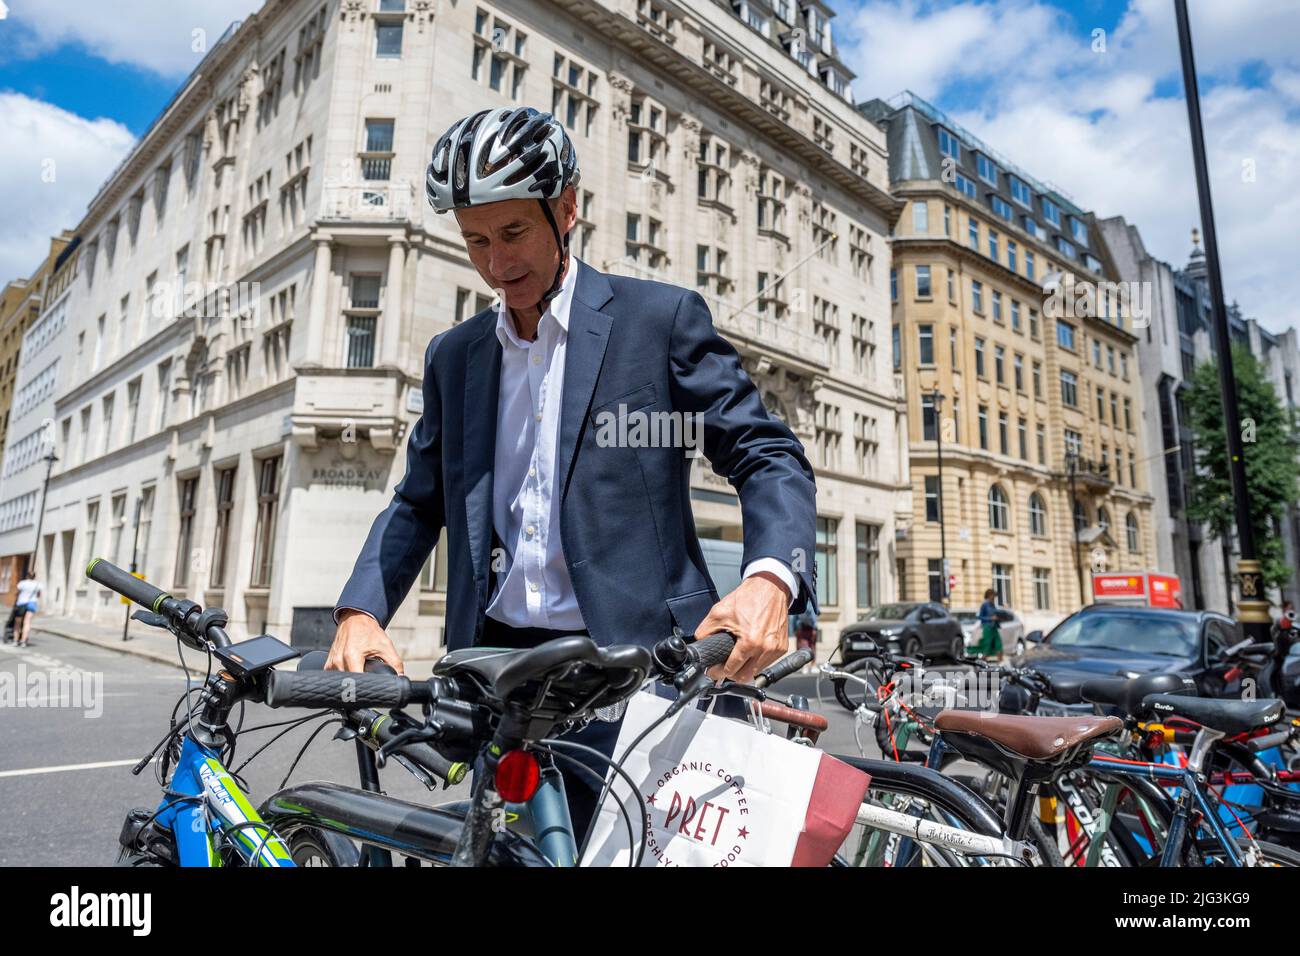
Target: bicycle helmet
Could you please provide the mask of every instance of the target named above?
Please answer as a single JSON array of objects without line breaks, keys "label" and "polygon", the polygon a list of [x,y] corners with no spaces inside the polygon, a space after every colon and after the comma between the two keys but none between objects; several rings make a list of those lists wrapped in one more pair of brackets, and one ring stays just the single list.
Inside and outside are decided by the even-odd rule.
[{"label": "bicycle helmet", "polygon": [[559,291],[568,261],[569,234],[561,235],[548,201],[559,196],[567,185],[576,185],[580,177],[576,152],[561,123],[551,115],[528,107],[482,110],[456,121],[436,142],[426,176],[426,196],[432,208],[440,214],[449,210],[513,199],[537,198],[551,227],[562,258],[553,283],[538,305],[539,312]]}]

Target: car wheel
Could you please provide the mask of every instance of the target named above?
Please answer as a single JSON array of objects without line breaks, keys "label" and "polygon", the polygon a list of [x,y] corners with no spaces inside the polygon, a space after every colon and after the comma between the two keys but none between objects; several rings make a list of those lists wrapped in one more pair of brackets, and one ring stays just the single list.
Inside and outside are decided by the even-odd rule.
[{"label": "car wheel", "polygon": [[963,636],[960,634],[951,640],[949,653],[954,661],[958,661],[965,656],[965,642]]},{"label": "car wheel", "polygon": [[922,645],[920,639],[914,635],[908,637],[903,641],[902,648],[902,656],[919,660],[922,655]]}]

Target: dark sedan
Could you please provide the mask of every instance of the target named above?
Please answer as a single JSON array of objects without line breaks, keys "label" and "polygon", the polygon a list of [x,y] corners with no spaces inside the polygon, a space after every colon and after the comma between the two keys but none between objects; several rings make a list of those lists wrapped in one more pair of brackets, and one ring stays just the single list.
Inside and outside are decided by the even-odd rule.
[{"label": "dark sedan", "polygon": [[884,604],[870,610],[865,617],[843,629],[839,638],[842,660],[847,663],[865,656],[875,644],[910,658],[933,657],[959,658],[964,654],[964,638],[960,623],[940,604],[932,602]]},{"label": "dark sedan", "polygon": [[[1091,605],[1061,621],[1045,638],[1039,631],[1025,635],[1030,647],[1016,662],[1043,672],[1057,685],[1067,685],[1098,677],[1131,677],[1160,672],[1178,673],[1193,680],[1201,697],[1241,697],[1244,673],[1237,659],[1230,659],[1224,652],[1243,641],[1239,625],[1227,616],[1213,612],[1172,610],[1110,605]],[[1039,714],[1062,710],[1045,702],[1039,708]],[[1017,709],[1015,700],[1003,699],[1003,709]],[[1013,698],[1021,694],[1016,688],[1007,689]],[[1073,709],[1092,710],[1088,705]]]}]

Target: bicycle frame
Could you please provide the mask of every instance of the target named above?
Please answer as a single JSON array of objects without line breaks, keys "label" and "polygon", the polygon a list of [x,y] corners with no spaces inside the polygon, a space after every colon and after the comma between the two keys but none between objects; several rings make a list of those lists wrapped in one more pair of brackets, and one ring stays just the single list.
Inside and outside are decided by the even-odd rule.
[{"label": "bicycle frame", "polygon": [[186,734],[169,792],[160,805],[155,822],[173,833],[181,867],[212,867],[223,865],[220,854],[221,836],[226,835],[247,864],[263,867],[295,867],[287,849],[253,807],[215,753]]}]

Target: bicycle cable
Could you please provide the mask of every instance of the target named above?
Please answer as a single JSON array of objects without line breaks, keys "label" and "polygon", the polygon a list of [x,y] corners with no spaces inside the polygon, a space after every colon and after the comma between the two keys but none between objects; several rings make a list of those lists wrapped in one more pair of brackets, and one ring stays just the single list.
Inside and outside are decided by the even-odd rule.
[{"label": "bicycle cable", "polygon": [[[639,788],[622,767],[620,762],[614,762],[611,756],[602,753],[594,748],[579,743],[551,738],[541,742],[549,746],[559,745],[592,754],[609,767],[626,782],[631,793],[635,795],[641,812],[642,828],[642,835],[635,866],[640,867],[644,856],[645,843],[648,832],[646,822],[648,815],[644,798],[640,792]],[[606,798],[612,794],[607,782],[601,779],[601,791],[593,810],[592,821],[593,825]],[[579,859],[585,853],[593,827],[589,826],[579,853]],[[629,855],[634,846],[629,820]],[[616,802],[621,803],[620,798],[615,797]],[[588,767],[591,772],[595,775],[595,771]]]},{"label": "bicycle cable", "polygon": [[[590,752],[610,763],[609,758],[592,748],[566,741],[560,741],[553,738],[538,742],[543,745],[535,748],[538,752],[549,754],[553,759],[557,758],[588,774],[595,779],[598,787],[604,783],[604,778],[592,768],[583,763],[575,757],[555,751],[549,744],[560,743]],[[638,845],[634,837],[631,817],[623,800],[611,794],[624,821],[629,841],[629,867],[640,867],[641,856],[637,855],[634,860],[632,849]],[[595,826],[599,808],[597,807],[588,823],[587,834],[591,833]],[[578,848],[577,859],[581,860],[587,846],[587,840],[585,834],[582,846]],[[644,848],[645,825],[643,821],[641,848],[642,852]]]}]

